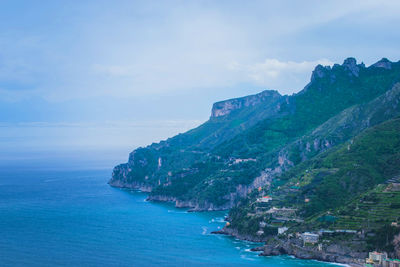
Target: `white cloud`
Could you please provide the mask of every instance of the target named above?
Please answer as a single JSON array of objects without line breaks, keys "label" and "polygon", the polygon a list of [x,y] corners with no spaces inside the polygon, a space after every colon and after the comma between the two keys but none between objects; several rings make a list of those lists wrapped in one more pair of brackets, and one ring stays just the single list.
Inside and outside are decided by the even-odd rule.
[{"label": "white cloud", "polygon": [[[311,75],[312,70],[319,64],[326,66],[335,64],[330,60],[326,59],[322,59],[311,61],[302,61],[298,62],[292,61],[282,61],[275,59],[268,58],[262,62],[250,64],[241,64],[237,62],[233,62],[228,65],[228,69],[235,73],[235,75],[239,81],[244,82],[252,83],[262,87],[279,90],[281,93],[288,94],[298,91],[304,86]],[[297,81],[297,87],[293,88],[296,84]]]},{"label": "white cloud", "polygon": [[[139,98],[145,95],[161,96],[178,92],[189,94],[193,89],[228,88],[244,85],[267,87],[289,93],[300,90],[309,79],[311,70],[318,64],[332,64],[328,57],[333,61],[341,60],[359,51],[372,52],[367,43],[358,42],[355,36],[342,36],[343,30],[334,28],[343,18],[347,18],[350,27],[354,22],[363,21],[362,27],[367,29],[376,20],[389,16],[397,20],[398,1],[345,1],[310,1],[306,3],[290,1],[256,1],[244,4],[240,2],[172,2],[166,3],[128,2],[117,5],[72,5],[81,12],[73,16],[71,10],[54,9],[55,15],[63,15],[67,19],[54,22],[55,32],[46,32],[47,23],[33,27],[36,31],[12,32],[15,27],[0,28],[0,59],[10,63],[0,65],[0,77],[16,77],[37,84],[37,96],[50,102],[89,99],[94,97]],[[337,43],[330,45],[320,45],[319,34],[321,30],[328,35],[331,31]],[[393,40],[374,40],[392,45],[393,54],[397,51]],[[350,39],[357,43],[357,50],[346,49]],[[311,38],[296,42],[305,32],[312,32]],[[51,20],[45,16],[40,21]],[[340,51],[336,46],[346,47]],[[373,53],[364,53],[366,57]],[[369,59],[359,58],[364,61]]]}]

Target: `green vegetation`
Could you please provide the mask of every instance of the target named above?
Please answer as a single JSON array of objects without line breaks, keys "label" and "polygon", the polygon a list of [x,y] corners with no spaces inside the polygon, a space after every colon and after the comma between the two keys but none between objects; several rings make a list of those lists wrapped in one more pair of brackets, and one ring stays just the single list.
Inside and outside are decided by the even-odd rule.
[{"label": "green vegetation", "polygon": [[[399,119],[390,120],[400,115],[399,99],[400,85],[392,86],[400,81],[400,62],[392,63],[391,69],[358,66],[350,58],[342,65],[336,65],[332,68],[317,66],[310,83],[300,93],[290,96],[280,96],[277,92],[268,91],[246,98],[228,100],[228,107],[240,103],[240,107],[223,116],[214,117],[197,128],[156,144],[135,150],[131,155],[129,162],[115,169],[113,179],[131,183],[138,182],[152,187],[151,196],[164,196],[171,197],[202,209],[225,209],[234,207],[230,213],[231,226],[240,232],[253,235],[260,230],[259,222],[265,222],[275,231],[276,227],[285,226],[295,229],[311,230],[315,227],[343,227],[354,229],[366,215],[361,212],[364,207],[359,203],[360,214],[345,215],[347,205],[358,202],[361,195],[378,189],[378,185],[400,172]],[[279,215],[265,213],[271,206],[294,208],[296,213]],[[255,202],[263,194],[272,195],[273,199],[269,204]],[[252,182],[261,174],[265,175],[261,192],[254,190],[260,185]],[[370,226],[372,230],[383,223],[370,219]],[[381,210],[398,210],[395,203]],[[376,215],[385,217],[385,223],[393,218],[385,213]],[[264,231],[265,236],[273,232],[269,229]],[[224,107],[223,103],[217,103],[214,107]]]},{"label": "green vegetation", "polygon": [[391,226],[389,225],[385,225],[373,232],[374,235],[368,239],[369,250],[391,251],[393,251],[394,247],[391,241],[393,240],[394,236],[400,234],[400,228]]},{"label": "green vegetation", "polygon": [[400,119],[397,118],[367,130],[355,138],[352,142],[344,144],[339,147],[303,163],[282,175],[281,180],[291,180],[289,184],[292,184],[297,181],[300,187],[299,191],[294,197],[294,199],[289,196],[286,202],[297,202],[306,198],[310,199],[309,203],[300,205],[305,216],[307,216],[342,205],[357,194],[364,192],[372,188],[376,185],[400,173]]},{"label": "green vegetation", "polygon": [[[289,170],[276,179],[269,189],[273,200],[265,206],[254,201],[261,194],[254,192],[242,201],[240,205],[232,209],[229,215],[231,223],[230,227],[237,229],[242,234],[254,234],[255,226],[262,221],[271,226],[278,219],[284,220],[274,226],[279,227],[285,226],[289,228],[289,233],[309,231],[317,231],[321,229],[338,230],[354,230],[367,236],[364,240],[353,242],[353,234],[337,234],[326,236],[325,240],[336,243],[341,242],[354,245],[354,251],[363,251],[376,250],[393,252],[394,248],[392,242],[394,236],[400,234],[400,228],[390,225],[400,223],[400,116],[365,130],[350,141],[327,151]],[[278,208],[273,214],[265,212],[274,206],[280,208],[286,207],[297,211],[291,215],[283,216]]]}]

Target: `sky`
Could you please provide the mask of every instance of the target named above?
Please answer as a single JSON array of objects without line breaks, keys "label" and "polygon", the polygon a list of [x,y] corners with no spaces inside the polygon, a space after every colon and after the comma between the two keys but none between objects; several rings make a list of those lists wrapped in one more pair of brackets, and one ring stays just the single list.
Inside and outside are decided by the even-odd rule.
[{"label": "sky", "polygon": [[343,62],[346,57],[353,57],[369,66],[383,57],[396,61],[400,60],[399,49],[400,1],[351,1],[223,1],[115,1],[0,0],[0,160],[36,157],[38,152],[45,152],[49,154],[78,151],[108,151],[114,160],[125,160],[132,149],[158,141],[195,127],[208,119],[213,102],[256,93],[266,89],[278,90],[282,95],[299,92],[308,82],[312,71],[317,64],[330,65]]}]

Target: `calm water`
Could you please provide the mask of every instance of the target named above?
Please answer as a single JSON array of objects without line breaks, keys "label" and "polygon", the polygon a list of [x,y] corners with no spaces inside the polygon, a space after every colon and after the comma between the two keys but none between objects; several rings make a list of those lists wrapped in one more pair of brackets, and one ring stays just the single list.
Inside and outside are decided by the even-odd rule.
[{"label": "calm water", "polygon": [[328,264],[299,260],[288,257],[259,257],[248,249],[258,244],[240,241],[229,237],[209,234],[223,225],[224,212],[202,213],[188,213],[184,210],[175,208],[168,204],[150,203],[145,201],[146,194],[111,188],[106,183],[110,175],[111,170],[71,171],[45,171],[1,168],[0,173],[0,266],[166,266],[328,266]]}]

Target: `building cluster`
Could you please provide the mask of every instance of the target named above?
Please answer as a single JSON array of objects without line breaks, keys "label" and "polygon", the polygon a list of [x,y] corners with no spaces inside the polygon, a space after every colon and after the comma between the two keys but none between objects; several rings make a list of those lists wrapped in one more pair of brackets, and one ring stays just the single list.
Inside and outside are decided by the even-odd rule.
[{"label": "building cluster", "polygon": [[389,259],[386,252],[382,252],[384,253],[374,251],[369,253],[369,257],[366,260],[366,266],[370,266],[387,267],[400,267],[400,260],[396,259]]},{"label": "building cluster", "polygon": [[301,238],[303,240],[304,244],[314,244],[318,243],[320,236],[321,238],[325,235],[342,234],[355,234],[358,232],[354,230],[339,230],[341,229],[333,230],[326,230],[322,229],[317,232],[310,233],[312,232],[297,233],[297,236]]}]

